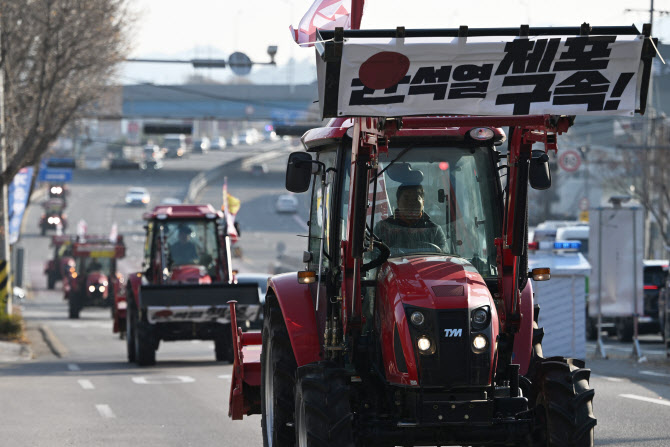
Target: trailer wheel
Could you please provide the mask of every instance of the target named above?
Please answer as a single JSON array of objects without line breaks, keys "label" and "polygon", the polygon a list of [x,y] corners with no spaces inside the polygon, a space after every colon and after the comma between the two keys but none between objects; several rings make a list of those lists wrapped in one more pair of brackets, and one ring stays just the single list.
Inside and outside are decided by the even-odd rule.
[{"label": "trailer wheel", "polygon": [[586,339],[590,341],[592,341],[597,340],[598,334],[597,321],[595,318],[589,317],[587,315],[586,322]]},{"label": "trailer wheel", "polygon": [[81,311],[80,299],[77,293],[73,293],[70,297],[68,301],[69,319],[79,319],[80,309]]},{"label": "trailer wheel", "polygon": [[134,330],[135,342],[134,340],[135,348],[135,361],[140,366],[150,366],[156,364],[156,350],[154,346],[152,329],[150,324],[148,322],[140,321],[135,316],[136,324]]},{"label": "trailer wheel", "polygon": [[353,417],[350,406],[348,377],[344,370],[336,367],[328,362],[319,362],[298,368],[298,378],[295,390],[295,408],[296,420],[295,427],[297,442],[297,447],[353,447]]},{"label": "trailer wheel", "polygon": [[135,362],[135,354],[136,350],[135,345],[136,318],[135,313],[136,313],[134,300],[130,299],[129,298],[128,302],[125,325],[126,323],[126,338],[127,354],[128,362],[133,363]]},{"label": "trailer wheel", "polygon": [[261,354],[261,382],[260,386],[263,441],[264,447],[295,447],[294,414],[294,395],[295,375],[297,366],[288,334],[279,305],[273,297],[267,296],[264,313],[265,317],[262,335],[263,344]]},{"label": "trailer wheel", "polygon": [[590,370],[584,368],[584,362],[576,359],[567,359],[560,357],[553,357],[538,362],[536,379],[533,384],[535,408],[535,426],[532,445],[539,447],[562,447],[566,446],[585,447],[592,447],[594,443],[594,428],[597,422],[593,414],[592,402],[594,395],[594,390],[589,387]]}]

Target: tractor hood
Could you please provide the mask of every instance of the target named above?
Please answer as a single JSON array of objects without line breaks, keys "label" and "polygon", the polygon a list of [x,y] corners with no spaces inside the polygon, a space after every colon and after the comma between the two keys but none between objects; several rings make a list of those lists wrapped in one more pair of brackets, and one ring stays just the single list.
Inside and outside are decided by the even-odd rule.
[{"label": "tractor hood", "polygon": [[400,300],[406,305],[432,309],[465,309],[492,304],[490,292],[485,282],[474,266],[464,259],[456,257],[440,256],[417,256],[390,259],[379,273],[378,282],[387,291],[385,296]]},{"label": "tractor hood", "polygon": [[86,284],[87,285],[85,286],[102,284],[106,286],[108,284],[108,280],[107,276],[103,273],[99,271],[93,271],[87,275]]},{"label": "tractor hood", "polygon": [[206,268],[204,266],[196,265],[182,265],[173,267],[170,279],[170,283],[200,284],[211,284],[211,279],[207,272]]}]

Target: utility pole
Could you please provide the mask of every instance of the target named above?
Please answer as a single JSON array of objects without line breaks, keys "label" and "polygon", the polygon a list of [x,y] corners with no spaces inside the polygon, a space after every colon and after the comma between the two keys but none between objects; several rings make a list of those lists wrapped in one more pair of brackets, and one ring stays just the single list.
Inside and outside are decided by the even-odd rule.
[{"label": "utility pole", "polygon": [[[0,305],[5,305],[5,310],[7,314],[12,315],[12,300],[10,282],[11,282],[10,271],[10,250],[8,240],[8,186],[6,181],[2,181],[0,187]],[[4,62],[0,66],[0,173],[5,173],[7,166],[5,119],[4,82],[4,75],[5,71]],[[4,45],[0,34],[0,49]]]}]

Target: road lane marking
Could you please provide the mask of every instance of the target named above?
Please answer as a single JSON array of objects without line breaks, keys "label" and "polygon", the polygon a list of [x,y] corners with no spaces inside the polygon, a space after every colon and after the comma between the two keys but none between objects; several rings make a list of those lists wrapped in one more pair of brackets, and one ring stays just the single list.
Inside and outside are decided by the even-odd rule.
[{"label": "road lane marking", "polygon": [[591,377],[598,378],[613,382],[620,382],[624,381],[624,379],[615,377],[611,377],[597,374],[591,374]]},{"label": "road lane marking", "polygon": [[100,415],[105,418],[116,418],[115,414],[113,412],[109,406],[105,404],[96,404],[96,408]]},{"label": "road lane marking", "polygon": [[670,374],[657,372],[653,371],[640,371],[640,374],[652,376],[663,377],[670,377]]},{"label": "road lane marking", "polygon": [[219,375],[218,378],[227,380],[231,380],[232,379],[232,375],[230,374],[226,374],[222,375]]},{"label": "road lane marking", "polygon": [[666,400],[662,400],[662,398],[652,398],[641,396],[630,394],[621,394],[618,396],[622,397],[651,403],[667,406],[670,406],[670,401]]},{"label": "road lane marking", "polygon": [[76,364],[71,363],[69,364],[68,365],[68,369],[71,371],[79,371],[82,369]]},{"label": "road lane marking", "polygon": [[86,390],[90,390],[95,388],[91,381],[90,380],[82,379],[80,380],[78,380],[78,382],[83,389]]},{"label": "road lane marking", "polygon": [[149,377],[141,376],[132,378],[132,381],[137,384],[146,384],[150,385],[159,384],[169,384],[186,383],[190,383],[195,382],[195,379],[189,376],[165,375],[167,376],[153,376]]}]

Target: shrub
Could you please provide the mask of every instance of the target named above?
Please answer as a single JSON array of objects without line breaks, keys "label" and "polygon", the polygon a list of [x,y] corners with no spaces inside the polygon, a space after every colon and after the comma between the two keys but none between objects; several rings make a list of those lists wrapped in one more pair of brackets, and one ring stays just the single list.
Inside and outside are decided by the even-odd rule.
[{"label": "shrub", "polygon": [[0,313],[0,338],[5,340],[10,339],[17,339],[21,338],[22,334],[22,320],[21,316],[17,314],[9,315],[4,313]]}]

